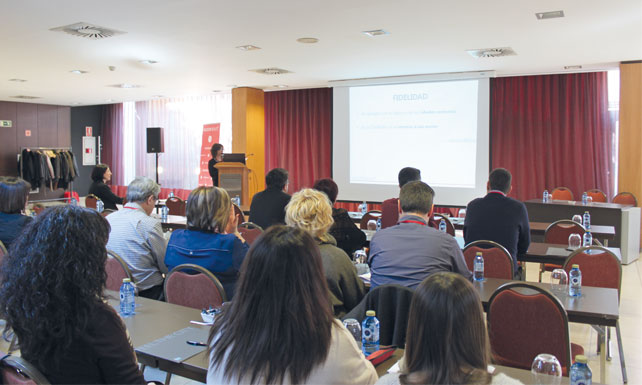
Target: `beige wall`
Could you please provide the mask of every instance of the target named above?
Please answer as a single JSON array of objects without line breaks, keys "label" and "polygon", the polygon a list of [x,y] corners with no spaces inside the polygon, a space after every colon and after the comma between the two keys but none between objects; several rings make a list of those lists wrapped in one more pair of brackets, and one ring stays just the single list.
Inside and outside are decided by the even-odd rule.
[{"label": "beige wall", "polygon": [[249,198],[251,199],[255,193],[265,188],[265,128],[264,105],[264,92],[259,89],[244,87],[240,88],[236,88],[232,90],[232,130],[233,134],[232,149],[233,153],[246,153],[247,158],[247,166],[250,171],[249,176]]},{"label": "beige wall", "polygon": [[[619,159],[618,192],[632,192],[638,199],[638,205],[642,204],[642,61],[624,62],[620,64],[620,105],[619,128]],[[641,243],[642,241],[642,230],[641,232]]]}]

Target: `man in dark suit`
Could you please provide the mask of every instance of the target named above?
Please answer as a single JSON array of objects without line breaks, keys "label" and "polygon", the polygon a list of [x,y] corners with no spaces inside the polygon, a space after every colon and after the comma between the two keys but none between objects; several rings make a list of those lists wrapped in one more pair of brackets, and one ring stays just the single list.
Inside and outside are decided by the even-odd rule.
[{"label": "man in dark suit", "polygon": [[488,192],[485,197],[476,199],[470,202],[467,207],[463,232],[466,244],[479,240],[489,240],[499,243],[507,249],[513,260],[513,271],[516,279],[522,279],[522,273],[517,264],[517,256],[525,254],[530,244],[530,229],[528,215],[525,205],[520,201],[507,197],[512,188],[512,176],[508,170],[501,168],[497,168],[490,173],[487,188]]},{"label": "man in dark suit", "polygon": [[291,197],[286,192],[289,178],[288,171],[282,168],[275,168],[268,172],[266,176],[266,189],[254,195],[250,208],[250,216],[249,221],[258,225],[265,229],[274,224],[285,224],[285,207],[289,202]]},{"label": "man in dark suit", "polygon": [[[386,228],[397,224],[399,217],[399,198],[389,198],[382,203],[381,228]],[[421,180],[420,170],[412,167],[406,167],[401,169],[398,175],[399,188],[401,189],[406,183]]]}]

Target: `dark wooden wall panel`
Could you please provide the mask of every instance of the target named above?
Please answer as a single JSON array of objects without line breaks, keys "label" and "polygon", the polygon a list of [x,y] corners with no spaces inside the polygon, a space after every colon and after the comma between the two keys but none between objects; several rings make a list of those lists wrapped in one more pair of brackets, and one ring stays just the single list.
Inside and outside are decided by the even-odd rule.
[{"label": "dark wooden wall panel", "polygon": [[0,127],[0,175],[15,175],[16,171],[16,155],[19,150],[17,144],[16,124],[17,110],[16,102],[0,102],[0,120],[8,120],[12,121],[12,127]]},{"label": "dark wooden wall panel", "polygon": [[[12,120],[12,127],[0,127],[0,175],[7,175],[14,176],[18,175],[17,166],[17,155],[23,147],[71,147],[71,107],[62,106],[22,103],[0,101],[0,120]],[[30,138],[25,135],[26,129],[31,131]],[[48,197],[53,193],[49,192]]]},{"label": "dark wooden wall panel", "polygon": [[38,147],[54,147],[58,146],[58,107],[51,105],[38,105],[37,108],[38,125],[37,129],[38,133]]},{"label": "dark wooden wall panel", "polygon": [[59,106],[57,112],[58,126],[57,139],[57,145],[61,147],[71,147],[71,107]]},{"label": "dark wooden wall panel", "polygon": [[[17,103],[17,116],[16,120],[17,132],[17,141],[18,147],[38,147],[38,119],[37,114],[38,106],[37,104]],[[30,131],[31,136],[26,136],[26,131]]]}]

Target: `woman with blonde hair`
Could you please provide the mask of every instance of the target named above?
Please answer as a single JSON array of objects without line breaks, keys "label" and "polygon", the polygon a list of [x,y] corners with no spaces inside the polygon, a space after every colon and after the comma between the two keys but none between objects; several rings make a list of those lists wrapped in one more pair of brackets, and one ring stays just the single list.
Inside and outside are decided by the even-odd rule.
[{"label": "woman with blonde hair", "polygon": [[363,282],[356,274],[356,270],[349,257],[345,252],[337,247],[335,239],[327,232],[333,223],[331,203],[325,193],[311,189],[303,189],[293,195],[286,208],[286,215],[285,220],[287,225],[306,230],[316,241],[320,250],[325,275],[329,289],[335,316],[340,318],[357,305],[364,296],[366,291]]},{"label": "woman with blonde hair", "polygon": [[213,273],[220,281],[229,300],[233,297],[240,267],[249,247],[237,229],[238,219],[227,193],[223,188],[202,186],[193,190],[189,195],[186,206],[187,229],[174,230],[168,244],[164,262],[169,270],[181,264],[190,263],[204,267]]}]

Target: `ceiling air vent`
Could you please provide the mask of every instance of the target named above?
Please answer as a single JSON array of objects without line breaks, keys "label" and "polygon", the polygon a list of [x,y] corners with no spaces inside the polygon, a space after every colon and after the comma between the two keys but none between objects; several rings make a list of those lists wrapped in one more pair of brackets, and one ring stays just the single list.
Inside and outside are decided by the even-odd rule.
[{"label": "ceiling air vent", "polygon": [[21,95],[17,95],[15,96],[10,96],[10,98],[25,99],[36,99],[41,98],[36,96]]},{"label": "ceiling air vent", "polygon": [[252,72],[269,75],[278,75],[282,74],[291,73],[292,72],[284,69],[276,68],[266,68],[264,69],[259,69],[249,70]]},{"label": "ceiling air vent", "polygon": [[57,31],[66,33],[71,35],[88,38],[88,39],[97,40],[108,38],[117,35],[126,33],[123,32],[82,22],[69,25],[50,29],[52,31]]},{"label": "ceiling air vent", "polygon": [[476,58],[490,58],[516,55],[515,51],[509,47],[500,47],[502,48],[497,48],[475,49],[466,51],[472,56]]}]

